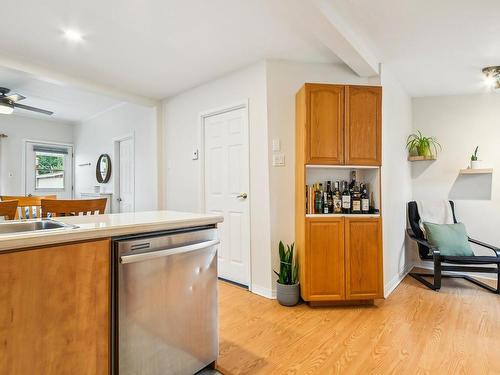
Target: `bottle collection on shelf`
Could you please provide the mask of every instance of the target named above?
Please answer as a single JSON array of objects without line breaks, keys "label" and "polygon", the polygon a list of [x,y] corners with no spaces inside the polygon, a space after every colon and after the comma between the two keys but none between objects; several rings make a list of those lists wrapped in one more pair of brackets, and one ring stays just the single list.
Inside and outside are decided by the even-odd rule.
[{"label": "bottle collection on shelf", "polygon": [[350,184],[346,181],[335,181],[332,189],[332,182],[327,180],[325,184],[321,183],[316,183],[312,185],[306,185],[306,214],[378,214],[380,211],[373,206],[373,190],[369,196],[368,183],[358,183],[356,180],[356,171],[351,171],[352,178]]}]

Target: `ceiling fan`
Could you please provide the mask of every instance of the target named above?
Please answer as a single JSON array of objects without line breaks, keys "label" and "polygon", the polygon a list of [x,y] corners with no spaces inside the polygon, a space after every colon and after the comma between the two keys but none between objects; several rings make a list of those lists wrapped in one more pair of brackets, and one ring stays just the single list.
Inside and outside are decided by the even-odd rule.
[{"label": "ceiling fan", "polygon": [[24,96],[16,93],[12,93],[9,88],[0,87],[0,114],[13,114],[14,108],[18,108],[48,115],[52,115],[54,112],[50,111],[21,104],[17,103],[25,98]]}]

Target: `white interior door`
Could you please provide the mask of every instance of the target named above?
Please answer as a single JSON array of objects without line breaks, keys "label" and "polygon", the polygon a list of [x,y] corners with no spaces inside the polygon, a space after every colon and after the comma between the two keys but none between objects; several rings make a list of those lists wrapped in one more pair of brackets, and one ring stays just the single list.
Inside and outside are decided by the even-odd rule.
[{"label": "white interior door", "polygon": [[135,203],[134,200],[135,189],[134,184],[135,179],[134,158],[134,147],[133,138],[129,138],[118,141],[119,155],[118,165],[119,171],[119,187],[118,192],[119,212],[133,212]]},{"label": "white interior door", "polygon": [[220,226],[220,236],[221,243],[218,249],[219,277],[248,286],[250,282],[250,238],[249,185],[248,132],[247,108],[240,108],[204,118],[204,168],[205,212],[220,214],[224,217],[224,221]]},{"label": "white interior door", "polygon": [[[73,150],[72,146],[39,142],[25,141],[25,165],[24,169],[25,191],[25,195],[33,195],[37,196],[48,195],[56,195],[60,199],[73,199]],[[17,193],[22,196],[22,191]]]}]

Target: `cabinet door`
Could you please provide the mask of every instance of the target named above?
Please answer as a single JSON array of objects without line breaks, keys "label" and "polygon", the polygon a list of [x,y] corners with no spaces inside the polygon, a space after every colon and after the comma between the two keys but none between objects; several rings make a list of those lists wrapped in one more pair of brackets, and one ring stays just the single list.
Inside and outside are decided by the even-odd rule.
[{"label": "cabinet door", "polygon": [[383,273],[382,250],[381,225],[380,218],[345,218],[345,241],[346,295],[347,300],[366,299],[383,298]]},{"label": "cabinet door", "polygon": [[344,271],[344,222],[343,218],[311,218],[307,219],[306,238],[306,271],[307,277],[306,294],[307,300],[316,301],[326,301],[343,300],[345,296]]},{"label": "cabinet door", "polygon": [[344,106],[345,108],[344,96],[345,86],[338,85],[316,84],[307,84],[307,127],[306,162],[310,164],[342,164],[344,160],[343,136],[344,128]]},{"label": "cabinet door", "polygon": [[382,92],[381,87],[363,86],[346,86],[346,106],[345,147],[346,165],[381,165],[381,100]]},{"label": "cabinet door", "polygon": [[110,335],[109,331],[110,271],[110,240],[95,241],[0,254],[0,341],[2,345],[0,352],[0,374],[33,374],[56,375],[64,374],[81,375],[103,375],[109,373],[109,349]]}]

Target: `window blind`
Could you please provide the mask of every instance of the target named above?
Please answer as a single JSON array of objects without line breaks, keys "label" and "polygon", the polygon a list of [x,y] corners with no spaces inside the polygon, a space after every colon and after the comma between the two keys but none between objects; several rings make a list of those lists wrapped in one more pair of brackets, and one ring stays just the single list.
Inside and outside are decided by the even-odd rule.
[{"label": "window blind", "polygon": [[33,147],[33,151],[36,152],[44,152],[58,154],[68,154],[68,148],[51,146],[39,145],[34,145]]}]

